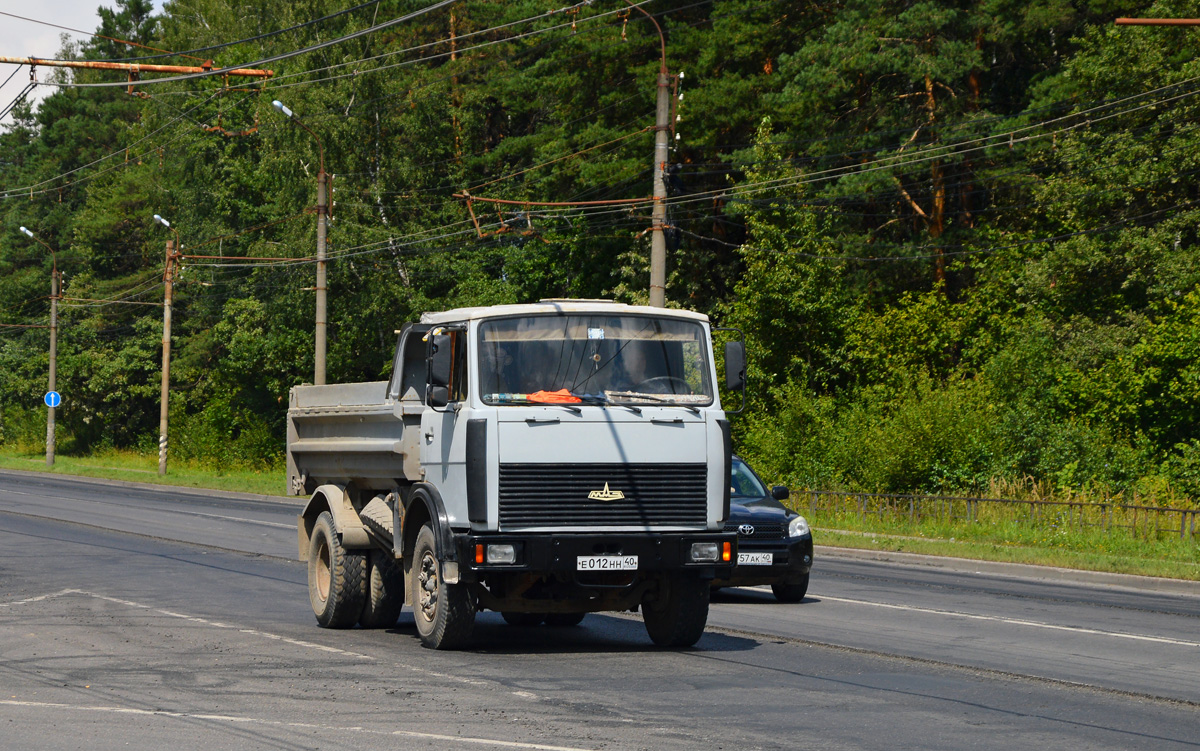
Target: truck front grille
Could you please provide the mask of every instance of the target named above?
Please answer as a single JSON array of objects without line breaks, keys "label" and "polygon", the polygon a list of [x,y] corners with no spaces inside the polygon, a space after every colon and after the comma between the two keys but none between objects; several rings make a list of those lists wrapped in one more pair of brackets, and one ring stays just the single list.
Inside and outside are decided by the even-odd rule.
[{"label": "truck front grille", "polygon": [[499,524],[501,530],[537,527],[683,526],[704,528],[707,518],[707,469],[705,464],[501,464],[499,468]]}]

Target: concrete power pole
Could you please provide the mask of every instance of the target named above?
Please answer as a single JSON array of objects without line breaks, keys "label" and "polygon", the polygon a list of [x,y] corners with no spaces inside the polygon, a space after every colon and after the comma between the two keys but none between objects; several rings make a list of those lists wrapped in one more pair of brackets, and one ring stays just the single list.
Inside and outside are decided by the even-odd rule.
[{"label": "concrete power pole", "polygon": [[324,167],[324,154],[323,143],[317,133],[310,128],[289,108],[278,100],[273,100],[272,106],[290,120],[303,129],[314,139],[318,147],[319,161],[317,197],[318,224],[317,229],[317,255],[314,346],[314,385],[324,385],[326,381],[327,266],[326,253],[326,240],[329,211],[328,190],[328,176]]},{"label": "concrete power pole", "polygon": [[317,228],[317,259],[315,297],[315,333],[314,384],[323,386],[326,382],[327,269],[326,252],[327,222],[329,217],[327,188],[329,176],[324,172],[323,165],[318,175],[317,200],[318,223]]},{"label": "concrete power pole", "polygon": [[49,353],[49,366],[47,404],[48,409],[47,418],[46,463],[48,467],[52,467],[54,463],[55,451],[55,423],[56,411],[50,399],[56,390],[56,372],[57,306],[59,290],[59,284],[56,253],[52,247],[26,227],[21,226],[20,231],[46,248],[52,255],[50,336]]},{"label": "concrete power pole", "polygon": [[168,436],[169,400],[169,378],[171,335],[171,326],[174,266],[178,253],[175,242],[168,240],[166,244],[166,262],[164,280],[165,284],[164,299],[164,321],[162,347],[162,371],[161,380],[159,458],[158,473],[161,477],[167,474]]},{"label": "concrete power pole", "polygon": [[[50,328],[49,361],[48,392],[56,392],[57,314],[57,306],[59,291],[59,285],[56,267],[51,276],[51,305]],[[56,445],[55,406],[48,406],[46,446],[46,465],[50,467],[54,466]]]},{"label": "concrete power pole", "polygon": [[664,61],[657,78],[657,92],[653,183],[653,199],[651,261],[649,303],[655,307],[665,307],[666,259],[666,242],[664,232],[666,220],[666,207],[665,202],[667,191],[665,179],[668,158],[668,146],[670,106],[670,78]]}]

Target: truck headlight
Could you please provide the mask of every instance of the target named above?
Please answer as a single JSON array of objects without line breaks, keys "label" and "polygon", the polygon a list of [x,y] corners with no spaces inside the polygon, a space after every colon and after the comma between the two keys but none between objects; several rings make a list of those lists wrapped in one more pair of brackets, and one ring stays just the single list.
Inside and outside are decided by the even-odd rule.
[{"label": "truck headlight", "polygon": [[486,562],[489,564],[512,564],[516,562],[516,546],[512,544],[488,544],[486,550]]},{"label": "truck headlight", "polygon": [[788,533],[789,537],[799,537],[810,533],[810,527],[806,519],[802,516],[798,516],[790,520],[788,527]]},{"label": "truck headlight", "polygon": [[701,563],[716,562],[719,555],[719,544],[716,542],[694,542],[691,547],[691,558],[692,562]]}]

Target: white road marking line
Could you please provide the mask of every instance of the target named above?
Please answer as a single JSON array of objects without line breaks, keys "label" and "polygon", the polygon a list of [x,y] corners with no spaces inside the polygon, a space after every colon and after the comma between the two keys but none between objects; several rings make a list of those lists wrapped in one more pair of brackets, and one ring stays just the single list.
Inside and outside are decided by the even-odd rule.
[{"label": "white road marking line", "polygon": [[1117,632],[1073,626],[1066,626],[999,616],[992,616],[884,603],[814,594],[820,600],[884,608],[888,609],[987,621],[1052,630],[1062,631],[1175,645],[1200,648],[1200,642],[1196,642],[1155,636]]},{"label": "white road marking line", "polygon": [[320,651],[348,656],[366,660],[376,660],[374,656],[354,652],[292,638],[255,629],[241,628],[202,618],[157,608],[136,602],[80,590],[75,590],[80,594],[106,601],[146,610],[166,616],[221,629],[235,629],[243,633]]},{"label": "white road marking line", "polygon": [[79,592],[79,590],[73,589],[65,589],[57,592],[42,595],[16,601],[12,601],[0,603],[0,608],[13,606],[32,603],[47,600],[65,595]]},{"label": "white road marking line", "polygon": [[293,530],[297,527],[295,524],[286,524],[274,522],[270,522],[229,516],[196,512],[183,512],[189,515],[210,518],[243,522],[247,523]]},{"label": "white road marking line", "polygon": [[[72,594],[82,595],[105,601],[215,628],[236,630],[240,633],[286,643],[323,652],[343,655],[360,659],[374,661],[376,656],[354,652],[284,636],[251,628],[244,628],[185,614],[158,608],[141,603],[77,589],[65,589],[60,591],[18,601],[0,603],[0,607],[32,603]],[[395,667],[408,670],[425,676],[478,687],[486,687],[494,685],[492,681],[443,673],[412,665],[396,663]],[[541,699],[535,694],[521,691],[511,692],[524,698]]]},{"label": "white road marking line", "polygon": [[464,744],[523,749],[538,751],[591,751],[588,749],[464,736],[458,736],[401,730],[372,730],[357,726],[347,727],[313,723],[289,722],[260,718],[160,710],[149,710],[111,706],[96,706],[72,705],[61,703],[12,700],[0,700],[0,706],[6,706],[146,716],[154,716],[183,719],[195,719],[242,724],[249,724],[309,730],[315,729],[339,732],[352,732],[376,735],[404,737]]},{"label": "white road marking line", "polygon": [[[295,525],[222,515],[175,509],[150,509],[161,511],[180,513],[191,516],[228,520],[252,524],[288,529],[295,529]],[[0,498],[6,495],[18,495],[39,498],[79,502],[91,502],[84,498],[68,497],[21,491],[0,491]],[[102,500],[94,503],[104,503]]]}]

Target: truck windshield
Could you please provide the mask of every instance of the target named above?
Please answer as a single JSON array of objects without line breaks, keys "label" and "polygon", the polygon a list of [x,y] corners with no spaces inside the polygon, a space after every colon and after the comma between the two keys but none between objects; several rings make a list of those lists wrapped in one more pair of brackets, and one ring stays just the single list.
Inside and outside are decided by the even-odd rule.
[{"label": "truck windshield", "polygon": [[707,339],[703,327],[694,321],[626,315],[580,314],[511,318],[486,321],[480,325],[480,384],[485,404],[561,403],[701,406],[713,403],[713,389],[709,375]]}]

